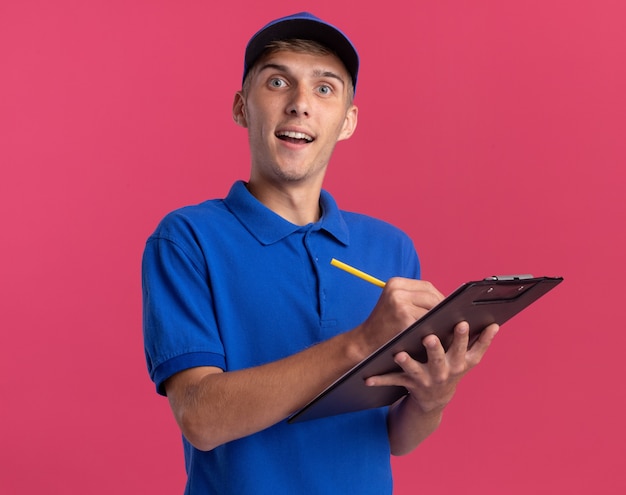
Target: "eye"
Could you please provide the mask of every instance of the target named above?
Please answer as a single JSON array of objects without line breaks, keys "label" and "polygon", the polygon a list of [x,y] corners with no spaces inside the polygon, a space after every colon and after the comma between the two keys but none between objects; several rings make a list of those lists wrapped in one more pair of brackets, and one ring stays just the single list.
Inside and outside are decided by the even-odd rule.
[{"label": "eye", "polygon": [[282,79],[275,77],[276,78],[271,78],[269,81],[269,86],[273,88],[280,88],[285,86],[286,82]]},{"label": "eye", "polygon": [[323,95],[330,95],[333,91],[331,87],[331,86],[325,84],[318,86],[318,92]]}]

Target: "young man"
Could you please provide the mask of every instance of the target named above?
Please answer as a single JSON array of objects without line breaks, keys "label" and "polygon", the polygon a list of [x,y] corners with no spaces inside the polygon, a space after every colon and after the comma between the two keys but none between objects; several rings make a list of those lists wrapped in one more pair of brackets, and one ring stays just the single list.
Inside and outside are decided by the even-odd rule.
[{"label": "young man", "polygon": [[[419,280],[419,262],[410,238],[394,227],[370,217],[342,211],[321,185],[335,145],[355,132],[358,112],[353,100],[358,72],[358,56],[351,42],[338,29],[312,15],[303,13],[273,21],[252,37],[246,49],[243,86],[233,101],[234,122],[247,129],[251,154],[250,180],[236,182],[225,199],[208,201],[170,213],[147,242],[143,263],[145,349],[150,373],[159,393],[166,395],[182,432],[188,480],[186,493],[253,494],[383,494],[392,492],[390,456],[408,453],[435,430],[460,378],[482,358],[498,328],[494,324],[469,351],[467,324],[458,324],[453,344],[446,354],[436,336],[425,337],[429,361],[423,365],[402,352],[395,357],[403,372],[368,378],[368,386],[402,385],[411,392],[392,406],[289,425],[284,420],[355,364],[437,304],[443,297],[430,283]],[[333,256],[389,280],[383,291],[329,265]]]}]

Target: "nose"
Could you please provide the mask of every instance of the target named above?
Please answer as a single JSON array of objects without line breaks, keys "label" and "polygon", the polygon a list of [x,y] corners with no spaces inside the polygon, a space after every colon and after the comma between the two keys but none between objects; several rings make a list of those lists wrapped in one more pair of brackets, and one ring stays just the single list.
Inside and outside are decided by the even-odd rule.
[{"label": "nose", "polygon": [[291,97],[286,108],[287,113],[293,116],[309,116],[310,112],[310,107],[309,96],[306,90],[302,85],[298,85],[293,89]]}]

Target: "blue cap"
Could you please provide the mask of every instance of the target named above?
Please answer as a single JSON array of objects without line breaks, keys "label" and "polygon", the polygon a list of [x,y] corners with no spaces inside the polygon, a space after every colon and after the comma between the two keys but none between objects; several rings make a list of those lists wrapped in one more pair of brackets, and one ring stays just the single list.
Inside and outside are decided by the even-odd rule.
[{"label": "blue cap", "polygon": [[269,43],[275,41],[291,39],[299,39],[316,41],[334,52],[343,63],[351,77],[354,89],[356,89],[356,85],[359,65],[359,58],[356,49],[347,36],[334,26],[307,12],[303,12],[274,20],[267,24],[252,37],[248,43],[245,52],[243,80],[262,54]]}]

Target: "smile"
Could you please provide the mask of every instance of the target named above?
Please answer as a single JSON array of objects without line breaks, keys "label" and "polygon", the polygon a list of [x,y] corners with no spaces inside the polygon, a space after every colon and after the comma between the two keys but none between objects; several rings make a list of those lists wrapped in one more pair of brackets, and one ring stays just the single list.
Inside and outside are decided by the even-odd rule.
[{"label": "smile", "polygon": [[279,139],[288,141],[296,143],[301,142],[309,143],[314,141],[313,137],[301,132],[287,131],[280,131],[275,134]]}]

